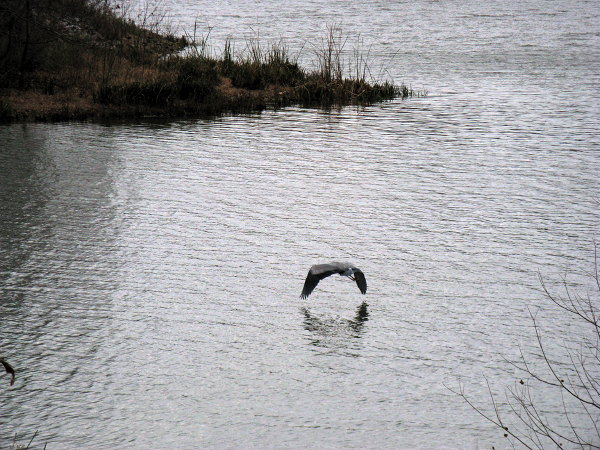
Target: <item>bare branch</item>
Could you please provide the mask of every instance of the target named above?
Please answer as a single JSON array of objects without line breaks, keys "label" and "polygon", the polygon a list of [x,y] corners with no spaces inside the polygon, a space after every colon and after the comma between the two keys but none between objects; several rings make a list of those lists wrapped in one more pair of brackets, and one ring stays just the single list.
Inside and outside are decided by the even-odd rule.
[{"label": "bare branch", "polygon": [[[577,328],[579,344],[576,348],[570,341],[557,342],[563,356],[557,360],[549,353],[536,312],[528,311],[535,335],[536,354],[527,355],[519,345],[519,357],[515,360],[503,359],[511,366],[527,375],[526,381],[520,380],[514,387],[506,389],[506,400],[510,414],[517,426],[513,431],[506,426],[487,377],[486,382],[490,398],[490,412],[486,412],[467,399],[462,385],[459,394],[478,413],[496,426],[503,429],[506,437],[510,437],[527,448],[561,448],[565,445],[585,449],[600,449],[600,297],[588,294],[582,295],[573,292],[565,278],[563,282],[564,294],[558,296],[551,293],[542,276],[538,273],[543,292],[546,298],[559,309],[568,313],[565,317]],[[560,395],[562,404],[548,415],[535,400],[532,389],[543,386],[547,389],[556,390]],[[594,243],[594,269],[591,275],[600,294],[600,278],[598,264],[598,243]],[[584,427],[582,421],[592,423]],[[543,364],[539,368],[536,361]]]},{"label": "bare branch", "polygon": [[[539,329],[534,316],[530,312],[530,316],[533,322],[535,332],[538,343],[538,347],[542,353],[542,356],[548,368],[553,376],[557,381],[557,383],[549,382],[546,383],[552,385],[559,386],[566,391],[573,397],[577,399],[582,402],[594,407],[600,409],[600,404],[582,398],[565,384],[563,378],[558,375],[554,366],[552,362],[548,358],[546,354]],[[535,378],[544,381],[539,378]]]},{"label": "bare branch", "polygon": [[459,382],[459,390],[457,391],[447,386],[445,387],[452,392],[458,395],[473,409],[484,418],[498,427],[503,429],[505,437],[511,436],[527,448],[532,450],[534,449],[505,426],[501,418],[500,413],[497,407],[494,396],[488,381],[486,377],[486,382],[492,403],[494,406],[494,412],[495,418],[486,414],[479,408],[469,400],[464,391],[464,386]]}]

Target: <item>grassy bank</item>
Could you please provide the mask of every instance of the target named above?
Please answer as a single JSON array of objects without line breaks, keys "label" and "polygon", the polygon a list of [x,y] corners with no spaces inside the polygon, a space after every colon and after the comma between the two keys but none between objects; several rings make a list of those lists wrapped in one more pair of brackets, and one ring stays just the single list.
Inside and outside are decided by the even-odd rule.
[{"label": "grassy bank", "polygon": [[50,0],[43,2],[28,0],[6,0],[0,8],[0,121],[49,120],[132,117],[150,115],[172,117],[210,115],[228,112],[246,112],[294,104],[320,106],[372,103],[416,94],[410,89],[387,82],[374,82],[362,56],[355,52],[351,78],[344,75],[342,58],[345,42],[339,30],[331,28],[316,51],[317,67],[311,70],[303,69],[289,54],[284,43],[264,47],[257,41],[248,41],[243,51],[236,55],[229,41],[219,56],[208,51],[207,38],[180,37],[164,32],[161,15],[150,9],[134,21],[104,0]]}]

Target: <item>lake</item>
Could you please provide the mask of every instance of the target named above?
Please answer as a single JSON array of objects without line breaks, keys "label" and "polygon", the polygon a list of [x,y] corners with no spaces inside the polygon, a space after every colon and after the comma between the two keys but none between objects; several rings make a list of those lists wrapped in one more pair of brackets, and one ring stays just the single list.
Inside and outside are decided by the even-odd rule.
[{"label": "lake", "polygon": [[[487,411],[492,410],[486,379],[499,401],[524,375],[506,362],[518,358],[521,349],[535,361],[539,353],[529,312],[535,312],[550,349],[560,353],[560,344],[582,330],[544,296],[538,273],[557,294],[564,280],[573,292],[594,294],[594,245],[600,233],[600,13],[595,2],[380,2],[294,0],[289,2],[163,2],[176,29],[210,34],[211,49],[217,54],[228,37],[240,53],[252,38],[266,45],[283,39],[304,65],[310,65],[329,24],[337,24],[344,31],[348,59],[359,46],[367,53],[372,72],[427,92],[427,96],[362,107],[322,110],[293,107],[257,114],[168,122],[153,120],[113,123],[12,124],[0,127],[0,352],[18,371],[14,387],[0,376],[0,447],[27,444],[35,432],[34,448],[296,448],[503,448],[509,442],[452,390],[462,384],[470,399]],[[307,300],[298,298],[310,265],[333,260],[352,261],[365,272],[369,291],[363,297],[354,283],[336,275],[322,281]],[[555,390],[540,388],[536,401],[549,417],[561,417],[562,403]],[[585,436],[595,433],[584,417],[575,416],[575,425]]]}]

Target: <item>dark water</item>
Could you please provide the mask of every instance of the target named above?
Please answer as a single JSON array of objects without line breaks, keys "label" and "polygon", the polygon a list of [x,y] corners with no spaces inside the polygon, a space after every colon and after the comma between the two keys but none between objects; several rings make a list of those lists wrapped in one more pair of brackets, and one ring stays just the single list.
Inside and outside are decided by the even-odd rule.
[{"label": "dark water", "polygon": [[[506,445],[505,438],[446,388],[462,381],[475,402],[489,406],[485,377],[500,395],[521,376],[504,361],[535,345],[528,309],[537,310],[550,338],[573,330],[541,295],[538,271],[551,281],[567,280],[574,290],[586,293],[600,229],[599,80],[600,21],[595,2],[397,2],[293,2],[176,3],[170,14],[180,27],[209,26],[215,53],[228,35],[240,51],[258,30],[265,43],[284,37],[292,50],[304,45],[307,65],[328,23],[338,23],[349,34],[348,52],[355,36],[362,36],[374,69],[429,93],[427,97],[331,112],[294,108],[252,116],[170,123],[13,125],[0,128],[0,353],[18,369],[13,388],[5,375],[0,380],[0,447],[27,442],[37,429],[35,444],[55,448],[474,448]],[[298,298],[309,265],[333,259],[354,261],[366,274],[370,289],[364,298],[352,283],[338,277],[325,280],[306,301]],[[547,414],[560,414],[561,402],[554,392],[542,392],[540,400]],[[578,425],[588,434],[590,425],[582,419]]]}]

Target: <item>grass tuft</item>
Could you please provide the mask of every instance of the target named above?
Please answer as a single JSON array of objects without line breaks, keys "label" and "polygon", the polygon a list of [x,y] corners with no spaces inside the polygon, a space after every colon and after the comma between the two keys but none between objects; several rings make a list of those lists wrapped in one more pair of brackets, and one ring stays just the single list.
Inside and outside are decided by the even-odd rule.
[{"label": "grass tuft", "polygon": [[[369,51],[362,51],[362,40],[352,52],[347,51],[348,41],[339,27],[331,26],[315,51],[316,69],[309,71],[299,66],[297,57],[292,56],[283,41],[264,46],[258,37],[248,40],[241,53],[236,53],[231,40],[226,40],[221,57],[214,56],[209,42],[210,30],[202,36],[195,26],[193,35],[179,38],[161,31],[164,14],[147,6],[137,17],[137,24],[125,14],[109,8],[104,0],[54,0],[54,8],[48,8],[44,2],[8,0],[0,18],[0,102],[0,121],[28,118],[49,120],[79,118],[90,116],[145,114],[186,115],[208,111],[212,114],[227,111],[259,110],[270,105],[275,107],[294,103],[312,106],[324,106],[371,103],[420,95],[404,85],[400,86],[373,78],[368,60]],[[27,104],[26,99],[35,99],[35,104]]]}]

